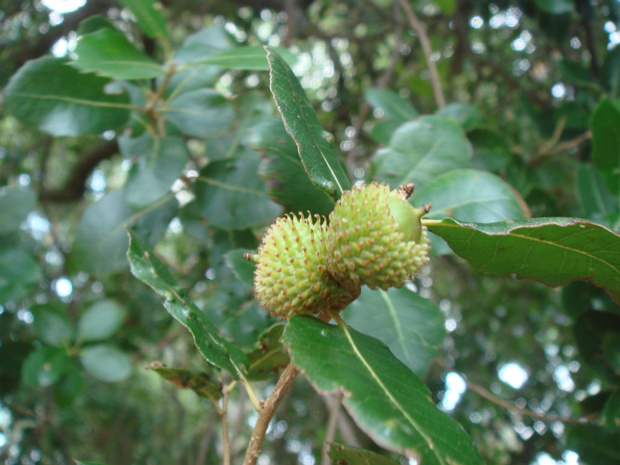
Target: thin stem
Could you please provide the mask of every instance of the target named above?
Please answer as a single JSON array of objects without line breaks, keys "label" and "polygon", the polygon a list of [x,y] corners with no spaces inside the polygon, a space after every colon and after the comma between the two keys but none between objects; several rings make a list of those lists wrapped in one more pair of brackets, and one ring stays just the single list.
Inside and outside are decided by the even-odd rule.
[{"label": "thin stem", "polygon": [[222,434],[223,456],[223,465],[231,465],[231,451],[229,439],[228,434],[228,416],[227,414],[228,408],[229,393],[228,389],[223,389],[222,408],[221,416]]},{"label": "thin stem", "polygon": [[342,395],[339,393],[334,396],[326,396],[325,399],[326,404],[330,413],[324,443],[322,454],[322,465],[331,465],[332,461],[328,455],[328,448],[327,444],[333,442],[335,437],[340,416]]},{"label": "thin stem", "polygon": [[286,393],[299,373],[299,371],[293,363],[289,363],[274,388],[259,414],[246,453],[243,465],[255,465],[260,454],[264,438],[270,422],[279,404]]},{"label": "thin stem", "polygon": [[[559,421],[565,423],[587,423],[598,417],[598,413],[596,414],[578,418],[566,418],[555,415],[549,415],[538,413],[534,411],[517,407],[515,404],[492,393],[482,386],[472,382],[464,375],[459,373],[459,374],[466,384],[467,388],[493,403],[513,412],[539,420],[549,422]],[[443,361],[438,362],[445,370],[450,370]]]},{"label": "thin stem", "polygon": [[432,50],[429,38],[423,26],[417,17],[414,11],[407,0],[399,0],[399,1],[407,16],[411,29],[418,35],[427,64],[429,70],[431,82],[437,106],[442,109],[446,104],[445,96],[444,96],[438,71],[434,61],[431,60]]}]

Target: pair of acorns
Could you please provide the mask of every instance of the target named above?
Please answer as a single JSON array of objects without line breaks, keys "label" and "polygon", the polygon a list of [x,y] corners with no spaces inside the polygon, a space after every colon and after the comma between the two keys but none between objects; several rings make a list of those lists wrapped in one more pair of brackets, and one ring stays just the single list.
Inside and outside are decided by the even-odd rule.
[{"label": "pair of acorns", "polygon": [[428,262],[429,242],[426,229],[421,223],[421,217],[429,211],[430,204],[416,208],[407,201],[413,190],[413,184],[407,184],[391,191],[387,185],[374,183],[367,185],[363,184],[343,193],[329,217],[329,223],[318,215],[310,217],[288,215],[280,218],[268,229],[257,252],[245,257],[257,263],[254,275],[254,293],[259,304],[275,317],[288,318],[295,314],[311,315],[323,312],[340,311],[360,295],[362,285],[385,290],[391,287],[400,287],[418,271],[421,266]]}]

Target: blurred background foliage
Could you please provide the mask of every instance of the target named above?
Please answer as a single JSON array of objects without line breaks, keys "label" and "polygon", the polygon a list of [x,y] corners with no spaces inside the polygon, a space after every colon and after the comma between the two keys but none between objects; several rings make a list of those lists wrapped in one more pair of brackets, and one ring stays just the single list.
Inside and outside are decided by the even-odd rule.
[{"label": "blurred background foliage", "polygon": [[[75,459],[121,464],[220,463],[222,446],[216,413],[210,401],[166,382],[148,368],[153,361],[203,372],[206,367],[186,332],[163,310],[159,297],[128,273],[124,230],[108,246],[100,247],[115,229],[128,222],[150,243],[222,334],[251,352],[260,334],[273,323],[252,300],[251,286],[234,276],[231,249],[256,249],[264,227],[284,210],[275,203],[232,198],[217,188],[222,179],[254,192],[269,192],[276,200],[281,186],[269,174],[290,169],[272,139],[283,131],[269,91],[266,71],[206,64],[196,76],[173,75],[165,92],[186,86],[175,104],[203,112],[207,127],[171,110],[166,124],[168,140],[153,149],[145,133],[144,114],[122,126],[86,134],[46,134],[19,120],[20,108],[0,109],[0,462],[4,464],[69,464]],[[573,216],[618,229],[618,86],[620,82],[620,4],[615,0],[416,0],[409,2],[428,39],[439,80],[430,75],[418,31],[412,31],[410,18],[397,0],[160,1],[168,36],[164,42],[143,32],[125,3],[108,0],[0,1],[0,84],[4,87],[22,66],[44,55],[73,56],[78,36],[107,27],[121,32],[153,62],[189,63],[201,45],[224,51],[244,45],[267,45],[290,50],[295,71],[326,129],[332,134],[352,180],[385,176],[374,158],[389,146],[395,129],[425,114],[453,118],[466,134],[474,168],[494,173],[509,184],[532,216]],[[475,441],[488,464],[619,464],[620,316],[617,306],[602,290],[581,281],[555,290],[534,282],[484,276],[455,255],[436,255],[412,287],[440,308],[446,333],[439,355],[423,377],[440,407],[455,417]],[[268,435],[262,464],[323,463],[321,445],[338,398],[317,395],[301,377],[283,401]],[[233,391],[229,413],[234,464],[243,456],[256,414],[243,390]],[[342,411],[335,440],[380,452]],[[133,105],[157,90],[162,78],[155,74],[137,84],[122,84]],[[331,207],[318,193],[315,198],[297,198],[294,206],[326,214]],[[273,376],[256,383],[258,395],[265,397],[276,382]],[[606,151],[611,166],[595,162],[596,152]],[[157,154],[154,166],[135,154],[146,152]]]}]

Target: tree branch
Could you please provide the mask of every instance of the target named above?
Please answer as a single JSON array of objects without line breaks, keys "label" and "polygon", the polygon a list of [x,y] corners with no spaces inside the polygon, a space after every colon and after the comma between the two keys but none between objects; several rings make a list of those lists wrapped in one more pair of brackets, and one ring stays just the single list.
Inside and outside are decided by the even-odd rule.
[{"label": "tree branch", "polygon": [[441,85],[440,77],[435,62],[431,60],[432,51],[430,41],[423,26],[418,19],[414,11],[407,0],[399,0],[399,1],[407,16],[411,29],[418,35],[427,64],[429,70],[431,82],[435,98],[436,103],[439,108],[443,108],[446,104],[446,102]]},{"label": "tree branch", "polygon": [[75,163],[65,183],[61,188],[49,190],[45,188],[44,184],[45,178],[45,172],[40,173],[42,177],[41,186],[39,192],[39,200],[42,202],[72,202],[81,200],[86,189],[86,181],[92,172],[100,162],[111,157],[117,153],[119,149],[116,140],[111,141],[101,141],[93,145],[81,154],[79,161]]},{"label": "tree branch", "polygon": [[291,362],[285,369],[259,414],[246,453],[243,465],[255,465],[260,454],[264,438],[270,422],[278,406],[299,372],[296,366]]}]

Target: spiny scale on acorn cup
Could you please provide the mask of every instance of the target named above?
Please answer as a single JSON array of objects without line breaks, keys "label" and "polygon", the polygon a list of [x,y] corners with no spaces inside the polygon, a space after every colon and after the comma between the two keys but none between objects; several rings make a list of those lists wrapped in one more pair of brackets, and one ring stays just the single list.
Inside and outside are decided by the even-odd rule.
[{"label": "spiny scale on acorn cup", "polygon": [[413,190],[413,184],[408,184],[390,192],[388,185],[373,183],[366,185],[361,185],[343,193],[331,214],[328,235],[327,265],[329,273],[345,288],[355,288],[361,285],[366,285],[372,289],[380,288],[385,290],[391,287],[400,287],[418,271],[421,266],[428,262],[429,242],[426,229],[421,223],[421,217],[430,210],[430,205],[415,208],[407,200]]},{"label": "spiny scale on acorn cup", "polygon": [[250,256],[257,264],[254,276],[254,292],[257,300],[273,317],[288,318],[296,313],[310,315],[329,310],[342,310],[360,295],[360,287],[344,288],[327,273],[325,254],[326,247],[325,242],[327,226],[317,214],[315,223],[311,217],[305,218],[300,212],[300,217],[286,216],[278,219],[267,231],[257,253]]}]

